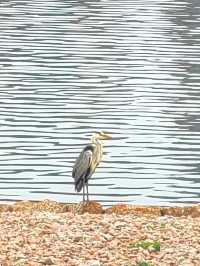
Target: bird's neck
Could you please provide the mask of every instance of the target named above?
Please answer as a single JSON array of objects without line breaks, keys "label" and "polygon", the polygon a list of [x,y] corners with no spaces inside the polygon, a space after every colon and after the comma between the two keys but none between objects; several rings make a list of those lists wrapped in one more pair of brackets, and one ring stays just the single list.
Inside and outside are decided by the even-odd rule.
[{"label": "bird's neck", "polygon": [[92,143],[96,145],[101,145],[102,144],[100,140],[96,138],[92,138]]},{"label": "bird's neck", "polygon": [[103,147],[103,143],[97,138],[95,138],[93,142],[94,146],[95,144],[96,154],[96,159],[98,163],[100,160],[101,160],[103,152],[102,151]]}]

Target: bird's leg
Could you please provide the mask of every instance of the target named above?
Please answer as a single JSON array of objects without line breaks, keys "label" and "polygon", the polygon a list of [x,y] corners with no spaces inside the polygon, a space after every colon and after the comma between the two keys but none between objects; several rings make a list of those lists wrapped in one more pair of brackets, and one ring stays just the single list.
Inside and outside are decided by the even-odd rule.
[{"label": "bird's leg", "polygon": [[88,186],[88,182],[86,183],[87,195],[87,202],[89,202],[89,197]]},{"label": "bird's leg", "polygon": [[83,182],[83,205],[85,201],[85,179]]}]

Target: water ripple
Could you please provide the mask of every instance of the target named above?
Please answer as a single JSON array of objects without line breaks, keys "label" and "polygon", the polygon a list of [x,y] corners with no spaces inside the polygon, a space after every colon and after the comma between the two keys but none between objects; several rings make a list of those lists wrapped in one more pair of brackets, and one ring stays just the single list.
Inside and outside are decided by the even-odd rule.
[{"label": "water ripple", "polygon": [[126,202],[138,204],[169,205],[199,202],[200,196],[198,192],[200,166],[200,118],[199,69],[200,37],[200,3],[194,0],[177,2],[170,0],[160,2],[156,0],[146,1],[90,1],[46,1],[38,0],[32,1],[12,1],[0,3],[0,120],[1,124],[0,133],[0,167],[1,201],[15,201],[23,199],[39,200],[46,198],[67,202],[78,202],[82,196],[75,193],[71,173],[72,164],[93,131],[104,130],[113,133],[113,140],[106,143],[104,160],[90,182],[91,198],[99,200],[106,206],[119,202]]}]

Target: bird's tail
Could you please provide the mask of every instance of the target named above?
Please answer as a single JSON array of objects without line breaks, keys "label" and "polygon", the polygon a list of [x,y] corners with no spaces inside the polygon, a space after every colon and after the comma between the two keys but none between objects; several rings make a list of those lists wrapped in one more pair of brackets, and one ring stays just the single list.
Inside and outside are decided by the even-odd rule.
[{"label": "bird's tail", "polygon": [[83,187],[83,179],[81,178],[79,178],[75,184],[75,191],[80,192]]}]

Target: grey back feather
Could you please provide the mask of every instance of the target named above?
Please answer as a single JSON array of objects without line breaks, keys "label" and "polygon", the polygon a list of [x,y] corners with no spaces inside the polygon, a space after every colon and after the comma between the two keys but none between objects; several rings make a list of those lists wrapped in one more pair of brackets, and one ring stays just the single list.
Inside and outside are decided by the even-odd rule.
[{"label": "grey back feather", "polygon": [[86,178],[89,178],[91,174],[90,171],[90,167],[92,162],[93,152],[94,147],[91,145],[89,145],[84,148],[84,149],[80,154],[75,163],[73,168],[72,175],[73,179],[74,177],[75,186],[75,190],[79,192],[82,189],[84,180],[86,181]]}]

